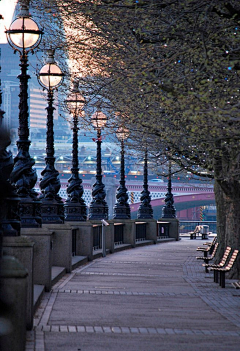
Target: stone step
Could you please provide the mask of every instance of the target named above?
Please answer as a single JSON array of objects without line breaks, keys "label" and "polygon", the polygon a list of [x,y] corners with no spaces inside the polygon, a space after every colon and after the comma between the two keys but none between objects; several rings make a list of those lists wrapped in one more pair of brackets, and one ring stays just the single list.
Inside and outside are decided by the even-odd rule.
[{"label": "stone step", "polygon": [[33,300],[34,308],[34,313],[35,313],[40,304],[42,297],[44,293],[44,285],[39,285],[35,284],[34,287],[33,299],[34,301]]},{"label": "stone step", "polygon": [[88,257],[86,256],[73,256],[72,259],[72,270],[74,270],[74,269],[87,263],[88,261]]},{"label": "stone step", "polygon": [[164,237],[166,238],[157,239],[157,243],[167,242],[176,241],[176,239],[174,238]]},{"label": "stone step", "polygon": [[137,241],[136,239],[136,247],[149,245],[153,245],[154,243],[154,241],[152,240],[143,240]]},{"label": "stone step", "polygon": [[[103,257],[103,253],[102,249],[98,249],[100,250],[93,250],[93,259],[95,259]],[[106,249],[106,254],[107,256],[110,252],[110,250],[108,249]]]},{"label": "stone step", "polygon": [[114,252],[117,252],[129,249],[133,248],[132,247],[132,245],[130,244],[122,244],[118,245],[115,245],[114,248]]},{"label": "stone step", "polygon": [[52,273],[51,278],[52,276],[51,283],[52,281],[52,286],[56,284],[66,273],[66,269],[65,267],[53,266],[52,267]]}]

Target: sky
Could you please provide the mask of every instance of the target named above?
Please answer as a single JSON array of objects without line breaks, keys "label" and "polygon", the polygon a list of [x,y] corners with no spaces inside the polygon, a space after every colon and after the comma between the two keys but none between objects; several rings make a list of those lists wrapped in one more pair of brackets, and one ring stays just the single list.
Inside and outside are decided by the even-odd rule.
[{"label": "sky", "polygon": [[12,21],[12,19],[15,7],[18,1],[19,0],[0,0],[0,13],[3,17],[5,19],[1,20],[0,21],[0,44],[7,43],[6,35],[5,30],[8,29]]}]

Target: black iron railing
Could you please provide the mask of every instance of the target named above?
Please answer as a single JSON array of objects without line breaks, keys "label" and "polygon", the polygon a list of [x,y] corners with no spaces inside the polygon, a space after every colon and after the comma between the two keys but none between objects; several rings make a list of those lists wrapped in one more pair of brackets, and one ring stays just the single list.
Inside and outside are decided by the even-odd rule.
[{"label": "black iron railing", "polygon": [[93,225],[93,250],[97,250],[102,249],[102,225]]},{"label": "black iron railing", "polygon": [[142,241],[146,240],[146,227],[147,223],[145,222],[138,222],[134,223],[136,224],[136,241]]},{"label": "black iron railing", "polygon": [[169,229],[170,223],[168,222],[163,222],[159,221],[158,223],[157,221],[157,238],[159,239],[168,238],[169,236]]},{"label": "black iron railing", "polygon": [[122,223],[115,223],[114,226],[114,245],[120,245],[124,243],[124,224]]},{"label": "black iron railing", "polygon": [[76,256],[76,248],[77,244],[76,243],[77,229],[72,229],[72,256]]},{"label": "black iron railing", "polygon": [[180,221],[179,226],[180,224],[180,233],[186,233],[194,231],[194,230],[196,227],[197,226],[205,225],[209,226],[209,232],[216,233],[217,231],[216,226],[217,228],[217,222],[215,221]]}]

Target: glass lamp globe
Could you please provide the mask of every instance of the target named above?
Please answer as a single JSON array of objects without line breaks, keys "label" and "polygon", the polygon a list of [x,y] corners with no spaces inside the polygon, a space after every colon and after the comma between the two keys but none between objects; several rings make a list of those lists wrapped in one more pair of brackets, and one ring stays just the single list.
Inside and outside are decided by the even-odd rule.
[{"label": "glass lamp globe", "polygon": [[95,129],[101,129],[105,127],[107,121],[107,117],[106,116],[103,112],[99,111],[97,111],[92,115],[91,120],[92,124]]},{"label": "glass lamp globe", "polygon": [[42,67],[39,73],[39,79],[42,85],[48,89],[56,88],[57,86],[61,84],[63,78],[63,74],[61,70],[57,64],[53,63],[48,63]]},{"label": "glass lamp globe", "polygon": [[85,100],[83,96],[77,91],[78,92],[72,92],[68,97],[66,101],[66,104],[68,109],[72,114],[76,113],[80,113],[84,106],[85,102]]},{"label": "glass lamp globe", "polygon": [[40,39],[40,34],[43,32],[39,31],[39,30],[38,26],[35,21],[28,17],[20,17],[18,18],[12,22],[8,31],[6,31],[8,39],[8,40],[12,45],[13,46],[20,48],[30,48],[36,46],[36,45]]},{"label": "glass lamp globe", "polygon": [[119,127],[116,132],[116,133],[118,140],[122,141],[127,139],[129,135],[129,130],[127,128],[123,127]]}]

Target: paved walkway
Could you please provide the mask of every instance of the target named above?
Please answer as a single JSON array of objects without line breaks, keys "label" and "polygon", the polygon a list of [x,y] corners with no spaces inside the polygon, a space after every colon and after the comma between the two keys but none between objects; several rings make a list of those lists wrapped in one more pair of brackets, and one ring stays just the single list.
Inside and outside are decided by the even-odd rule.
[{"label": "paved walkway", "polygon": [[94,261],[73,271],[56,284],[51,292],[45,294],[41,304],[35,316],[35,331],[28,332],[27,351],[169,351],[240,351],[240,291],[233,288],[227,279],[225,290],[214,283],[212,273],[207,275],[196,256],[196,247],[203,244],[203,240],[191,240],[185,238],[180,241],[136,248],[116,253]]}]

